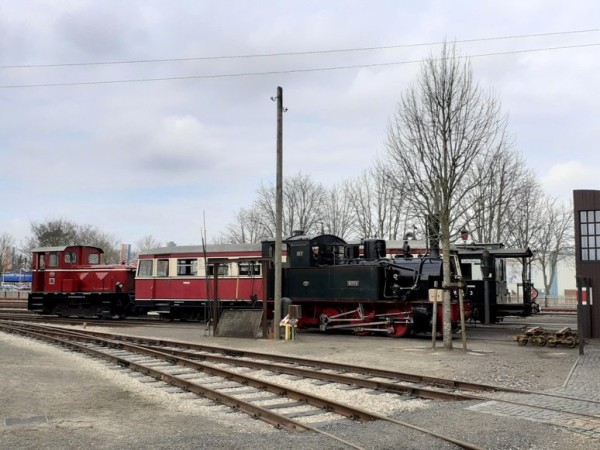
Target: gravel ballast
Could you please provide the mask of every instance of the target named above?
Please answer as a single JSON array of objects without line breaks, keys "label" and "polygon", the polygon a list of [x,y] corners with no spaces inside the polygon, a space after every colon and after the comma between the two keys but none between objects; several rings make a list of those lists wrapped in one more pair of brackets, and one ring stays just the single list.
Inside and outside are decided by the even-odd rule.
[{"label": "gravel ballast", "polygon": [[[96,360],[33,340],[0,333],[0,448],[22,449],[89,448],[109,449],[134,448],[180,449],[197,448],[244,449],[315,448],[326,449],[348,448],[330,438],[312,433],[289,433],[210,401],[171,389],[147,378]],[[469,340],[467,352],[462,350],[460,339],[454,341],[455,350],[431,349],[431,340],[303,334],[294,342],[205,337],[205,328],[182,324],[169,327],[103,328],[98,331],[121,333],[178,340],[271,353],[279,353],[460,380],[527,389],[543,390],[563,386],[578,356],[577,349],[518,346],[506,332],[480,329],[472,332],[495,340]],[[438,402],[410,399],[405,404],[383,394],[355,398],[358,405],[373,402],[378,412],[424,428],[432,427],[439,432],[489,449],[588,449],[600,446],[599,441],[542,422],[487,414],[467,409],[480,402]],[[344,422],[331,426],[330,432],[371,449],[434,449],[455,447],[405,428],[381,422],[362,424]],[[300,382],[293,388],[304,389]],[[317,391],[313,384],[305,388]]]}]

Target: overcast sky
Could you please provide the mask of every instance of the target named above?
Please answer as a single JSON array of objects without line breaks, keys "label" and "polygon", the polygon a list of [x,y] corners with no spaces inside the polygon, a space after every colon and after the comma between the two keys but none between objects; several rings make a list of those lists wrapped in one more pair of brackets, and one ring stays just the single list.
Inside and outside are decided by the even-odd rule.
[{"label": "overcast sky", "polygon": [[[417,1],[284,1],[153,1],[149,0],[55,1],[2,0],[0,10],[0,232],[10,232],[18,243],[30,233],[30,222],[62,218],[81,224],[91,224],[131,245],[145,235],[182,245],[200,243],[205,220],[209,241],[233,221],[235,212],[251,203],[260,184],[275,181],[276,103],[270,100],[280,85],[284,93],[284,176],[305,173],[328,187],[369,168],[382,148],[389,121],[404,90],[416,79],[421,59],[439,51],[438,41],[456,41],[460,52],[471,56],[474,76],[483,88],[494,90],[509,118],[509,130],[517,147],[550,194],[569,200],[573,189],[600,189],[600,105],[600,1],[585,1]],[[380,49],[340,52],[326,50],[375,48]]]}]

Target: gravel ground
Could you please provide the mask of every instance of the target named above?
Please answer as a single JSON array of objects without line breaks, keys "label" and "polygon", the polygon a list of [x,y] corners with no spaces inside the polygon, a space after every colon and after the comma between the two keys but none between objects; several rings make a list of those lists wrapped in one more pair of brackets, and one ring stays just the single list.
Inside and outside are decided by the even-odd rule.
[{"label": "gravel ground", "polygon": [[[207,448],[232,449],[280,449],[285,447],[335,449],[347,447],[326,437],[310,433],[288,433],[209,401],[195,398],[188,393],[174,393],[173,389],[95,360],[35,341],[0,333],[0,449],[78,449],[82,448],[113,449],[131,448],[176,449]],[[204,329],[184,323],[180,326],[101,330],[197,342],[219,346],[324,359],[433,376],[440,376],[483,383],[540,390],[562,386],[578,356],[577,349],[519,346],[510,340],[517,330],[508,327],[501,329],[480,327],[469,331],[468,351],[462,351],[460,339],[454,341],[455,350],[432,349],[430,339],[403,339],[303,334],[294,342],[205,337]],[[489,449],[587,449],[600,447],[600,442],[543,423],[486,414],[465,409],[479,402],[440,403],[413,399],[401,406],[385,394],[356,399],[361,404],[374,403],[379,411],[402,421],[438,431]],[[329,431],[369,449],[435,449],[456,447],[424,436],[418,432],[385,423],[359,424],[344,422],[333,426]]]}]

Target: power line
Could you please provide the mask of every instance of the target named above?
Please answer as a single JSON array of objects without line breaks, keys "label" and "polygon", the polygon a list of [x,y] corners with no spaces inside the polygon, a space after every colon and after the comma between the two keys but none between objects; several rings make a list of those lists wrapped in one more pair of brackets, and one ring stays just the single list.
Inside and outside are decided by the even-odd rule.
[{"label": "power line", "polygon": [[[0,69],[48,68],[101,65],[119,65],[149,63],[172,62],[201,61],[257,58],[270,57],[293,56],[357,52],[396,49],[438,45],[442,45],[446,41],[437,41],[436,42],[405,44],[394,45],[338,49],[331,49],[308,51],[273,53],[237,55],[208,56],[204,57],[176,58],[131,60],[119,61],[90,62],[68,63],[35,64],[25,65],[0,65]],[[461,43],[483,42],[501,40],[519,39],[537,37],[541,37],[598,32],[600,29],[587,29],[585,30],[578,30],[505,36],[456,40],[451,42]]]},{"label": "power line", "polygon": [[[91,85],[134,83],[200,79],[233,78],[239,77],[276,75],[317,72],[388,66],[413,64],[423,62],[423,59],[406,61],[339,66],[322,67],[318,68],[296,69],[273,71],[232,73],[226,74],[179,76],[169,77],[114,80],[79,82],[51,83],[47,83],[23,85],[0,85],[0,89],[23,88],[48,87],[82,86]],[[539,52],[600,46],[600,43],[592,43],[588,44],[581,44],[569,46],[551,47],[536,49],[517,50],[502,52],[498,52],[470,55],[458,56],[451,59],[457,59],[474,58]]]}]

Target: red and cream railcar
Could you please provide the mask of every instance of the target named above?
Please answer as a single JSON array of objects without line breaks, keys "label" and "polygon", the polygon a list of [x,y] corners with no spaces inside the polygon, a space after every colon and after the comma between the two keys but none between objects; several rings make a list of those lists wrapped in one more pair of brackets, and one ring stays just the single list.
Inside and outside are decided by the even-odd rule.
[{"label": "red and cream railcar", "polygon": [[[258,308],[263,298],[263,286],[260,244],[228,244],[224,245],[166,247],[147,251],[139,255],[136,283],[136,308],[171,319],[206,320],[210,317],[213,299],[218,298],[220,308]],[[215,267],[217,271],[218,283],[215,283]]]},{"label": "red and cream railcar", "polygon": [[86,317],[90,316],[107,318],[122,317],[131,313],[134,307],[135,267],[127,265],[108,265],[103,263],[103,250],[97,247],[74,245],[38,248],[32,250],[32,289],[28,299],[28,309],[45,314],[54,314],[62,316],[76,315]]}]

